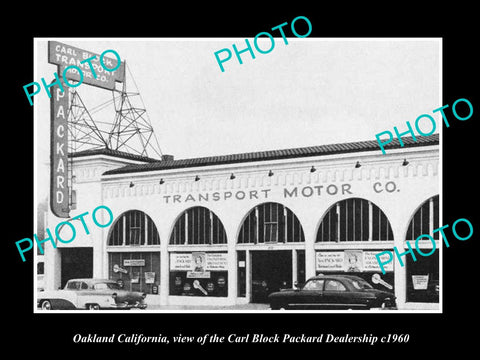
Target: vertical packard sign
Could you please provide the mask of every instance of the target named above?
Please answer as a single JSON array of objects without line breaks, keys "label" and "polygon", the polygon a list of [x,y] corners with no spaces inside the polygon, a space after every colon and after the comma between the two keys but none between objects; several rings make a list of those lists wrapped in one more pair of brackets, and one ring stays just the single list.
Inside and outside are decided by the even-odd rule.
[{"label": "vertical packard sign", "polygon": [[50,201],[51,211],[58,217],[69,218],[69,206],[68,171],[68,126],[67,121],[68,99],[68,91],[63,91],[56,85],[51,88],[52,95],[51,100],[51,182]]}]

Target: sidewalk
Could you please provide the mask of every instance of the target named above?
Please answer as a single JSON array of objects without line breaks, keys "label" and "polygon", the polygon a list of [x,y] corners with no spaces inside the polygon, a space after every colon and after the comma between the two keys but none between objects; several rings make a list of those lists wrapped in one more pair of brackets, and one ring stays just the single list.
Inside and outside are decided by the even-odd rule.
[{"label": "sidewalk", "polygon": [[193,310],[198,311],[208,311],[213,310],[218,311],[227,310],[258,311],[267,311],[271,309],[268,304],[250,304],[246,304],[227,306],[212,306],[178,305],[149,305],[145,311],[154,310],[159,310],[178,311],[176,310],[185,311]]}]

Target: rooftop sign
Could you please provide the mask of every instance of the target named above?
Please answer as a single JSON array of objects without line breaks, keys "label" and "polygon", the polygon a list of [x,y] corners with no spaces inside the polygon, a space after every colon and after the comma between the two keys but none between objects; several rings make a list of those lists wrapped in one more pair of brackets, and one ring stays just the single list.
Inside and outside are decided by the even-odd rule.
[{"label": "rooftop sign", "polygon": [[[49,63],[58,65],[59,73],[69,80],[79,81],[91,85],[106,89],[115,90],[115,82],[123,82],[125,79],[125,63],[121,61],[116,52],[112,50],[106,50],[100,55],[75,47],[55,41],[49,41],[48,52],[48,61]],[[110,52],[116,58],[107,57]],[[75,67],[81,68],[83,74],[80,73]],[[69,67],[65,73],[64,70]]]}]

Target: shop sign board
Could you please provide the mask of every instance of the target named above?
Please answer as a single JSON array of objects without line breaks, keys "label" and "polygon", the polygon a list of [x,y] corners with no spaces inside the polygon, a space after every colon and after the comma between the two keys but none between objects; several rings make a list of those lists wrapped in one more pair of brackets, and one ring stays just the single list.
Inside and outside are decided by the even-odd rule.
[{"label": "shop sign board", "polygon": [[211,274],[210,271],[197,272],[193,271],[188,271],[186,277],[189,278],[210,278]]},{"label": "shop sign board", "polygon": [[[104,89],[115,90],[115,82],[123,82],[125,79],[125,63],[121,61],[118,69],[118,60],[110,57],[93,53],[79,48],[55,41],[49,41],[48,52],[48,62],[58,66],[58,72],[64,76],[69,80],[79,81],[83,78],[83,83],[99,87]],[[80,68],[83,74],[80,74],[75,67]],[[109,69],[117,69],[112,71],[105,70],[105,67]],[[69,69],[64,73],[65,68]]]},{"label": "shop sign board", "polygon": [[68,171],[68,126],[67,122],[68,100],[68,92],[60,90],[59,85],[53,85],[51,90],[53,95],[50,100],[51,110],[51,147],[50,162],[51,160],[50,171],[51,178],[50,185],[50,206],[54,215],[61,218],[69,218],[69,204]]},{"label": "shop sign board", "polygon": [[123,262],[123,266],[145,266],[145,259],[124,259]]}]

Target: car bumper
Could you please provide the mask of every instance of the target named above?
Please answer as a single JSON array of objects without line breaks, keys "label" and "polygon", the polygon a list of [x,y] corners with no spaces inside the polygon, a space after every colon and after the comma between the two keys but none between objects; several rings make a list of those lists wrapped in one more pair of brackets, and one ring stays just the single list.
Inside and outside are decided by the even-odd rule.
[{"label": "car bumper", "polygon": [[138,302],[134,304],[124,303],[118,303],[111,307],[113,309],[145,309],[147,308],[147,304]]}]

